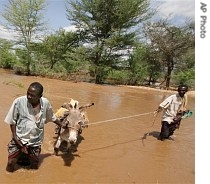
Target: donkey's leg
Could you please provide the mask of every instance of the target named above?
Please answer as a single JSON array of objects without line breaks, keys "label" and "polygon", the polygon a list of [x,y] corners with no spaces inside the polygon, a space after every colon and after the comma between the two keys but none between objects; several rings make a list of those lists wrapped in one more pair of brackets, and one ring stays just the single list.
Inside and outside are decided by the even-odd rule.
[{"label": "donkey's leg", "polygon": [[61,144],[62,141],[60,136],[59,136],[54,147],[54,151],[56,156],[58,155],[59,148]]},{"label": "donkey's leg", "polygon": [[70,152],[71,145],[69,141],[67,143],[67,148],[66,146],[67,150],[67,153],[71,153]]}]

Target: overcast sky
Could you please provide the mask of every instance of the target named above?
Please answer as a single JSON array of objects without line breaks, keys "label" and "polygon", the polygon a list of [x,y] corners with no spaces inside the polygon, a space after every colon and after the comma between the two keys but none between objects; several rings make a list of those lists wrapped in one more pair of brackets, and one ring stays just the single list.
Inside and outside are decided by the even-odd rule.
[{"label": "overcast sky", "polygon": [[[152,0],[151,6],[158,9],[158,15],[161,17],[171,17],[173,21],[173,23],[179,25],[179,24],[183,24],[186,18],[190,18],[194,20],[195,18],[195,0]],[[60,29],[58,28],[63,28],[68,29],[72,27],[66,17],[65,2],[67,0],[46,0],[48,4],[45,16],[47,16],[45,18],[48,22],[49,26],[48,26],[50,31],[54,31]],[[2,25],[1,24],[3,20],[3,19],[0,15],[0,37],[3,38],[11,38],[11,33],[5,32]],[[9,1],[5,0],[0,0],[0,11],[2,11],[3,7],[3,5],[7,3]]]}]

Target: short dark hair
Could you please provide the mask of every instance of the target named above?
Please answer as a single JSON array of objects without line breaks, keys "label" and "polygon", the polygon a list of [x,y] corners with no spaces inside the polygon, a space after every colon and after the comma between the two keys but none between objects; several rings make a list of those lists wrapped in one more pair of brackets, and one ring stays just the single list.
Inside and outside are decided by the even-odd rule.
[{"label": "short dark hair", "polygon": [[38,92],[39,95],[42,95],[43,91],[43,87],[41,83],[37,82],[32,82],[34,83],[31,83],[29,87],[35,88]]},{"label": "short dark hair", "polygon": [[180,84],[178,87],[178,91],[183,90],[184,89],[187,93],[188,89],[188,86],[185,84]]}]

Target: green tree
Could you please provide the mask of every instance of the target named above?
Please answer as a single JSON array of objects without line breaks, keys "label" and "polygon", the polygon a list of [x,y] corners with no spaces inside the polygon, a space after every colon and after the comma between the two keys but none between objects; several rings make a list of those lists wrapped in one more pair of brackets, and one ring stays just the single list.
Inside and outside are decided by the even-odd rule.
[{"label": "green tree", "polygon": [[181,56],[177,65],[176,64],[176,69],[174,73],[174,77],[175,83],[179,84],[180,83],[184,83],[188,85],[189,87],[194,88],[195,84],[195,50],[194,48],[190,48],[185,54]]},{"label": "green tree", "polygon": [[159,61],[163,68],[163,71],[165,71],[165,75],[164,79],[162,83],[165,82],[165,86],[167,90],[168,89],[170,85],[171,78],[173,69],[178,66],[178,62],[180,62],[180,57],[187,52],[189,48],[194,48],[195,41],[194,38],[194,33],[192,30],[186,29],[186,26],[180,27],[173,26],[168,23],[167,20],[160,20],[160,21],[153,23],[149,23],[145,24],[144,29],[144,34],[148,41],[149,39],[148,43],[154,51],[157,51],[159,59]]},{"label": "green tree", "polygon": [[4,39],[0,39],[0,67],[2,67],[8,69],[13,69],[14,64],[16,60],[16,55],[15,57],[14,50],[11,48],[13,47],[13,43],[9,41]]},{"label": "green tree", "polygon": [[146,82],[147,82],[147,85],[152,85],[150,84],[155,82],[155,81],[159,76],[161,71],[161,67],[157,56],[157,52],[150,47],[150,46],[143,43],[139,43],[131,55],[130,59],[128,60],[129,62],[129,66],[131,74],[129,79],[135,83],[130,83],[133,85],[142,84]]},{"label": "green tree", "polygon": [[150,18],[151,14],[148,9],[149,7],[149,0],[79,0],[68,0],[66,5],[67,9],[67,14],[68,18],[76,27],[78,32],[82,39],[82,43],[87,45],[89,49],[89,59],[91,64],[91,68],[95,76],[95,83],[103,83],[109,72],[113,68],[120,65],[122,61],[122,56],[126,55],[126,51],[130,50],[135,43],[136,39],[136,31],[135,29],[137,25]]},{"label": "green tree", "polygon": [[54,34],[49,35],[45,37],[44,38],[42,43],[40,43],[34,44],[34,50],[35,50],[40,54],[42,54],[42,59],[46,61],[48,61],[48,63],[46,63],[50,69],[53,69],[54,66],[57,62],[58,64],[64,62],[68,58],[67,53],[73,51],[74,48],[78,46],[78,42],[79,42],[77,34],[73,32],[66,32],[62,29],[60,29]]},{"label": "green tree", "polygon": [[148,59],[147,56],[146,51],[148,50],[142,45],[138,45],[135,49],[133,53],[131,54],[129,60],[128,58],[129,78],[129,84],[132,85],[137,85],[141,84],[145,81],[147,74],[148,76],[147,69],[148,69],[147,60]]},{"label": "green tree", "polygon": [[178,60],[174,74],[174,77],[175,81],[177,84],[182,83],[186,83],[189,87],[194,88],[195,84],[195,46],[194,48],[195,42],[195,26],[194,22],[189,22],[184,26],[185,34],[191,35],[189,38],[189,43],[192,43],[193,47],[189,47],[186,53],[182,54]]},{"label": "green tree", "polygon": [[25,51],[26,58],[27,59],[22,61],[24,65],[26,68],[26,72],[29,76],[31,74],[32,54],[31,44],[33,43],[41,31],[44,31],[46,23],[43,20],[43,10],[45,9],[46,5],[44,0],[9,0],[7,4],[4,5],[4,10],[2,13],[3,18],[7,21],[6,25],[5,25],[7,29],[11,30],[17,34],[16,39],[16,43],[18,46],[16,47],[23,47],[24,52]]}]

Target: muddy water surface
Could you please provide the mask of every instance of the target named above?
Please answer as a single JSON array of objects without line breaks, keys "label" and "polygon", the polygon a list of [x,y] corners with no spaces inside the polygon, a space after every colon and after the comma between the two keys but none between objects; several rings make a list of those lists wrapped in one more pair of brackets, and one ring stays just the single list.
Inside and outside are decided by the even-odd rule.
[{"label": "muddy water surface", "polygon": [[[158,91],[136,88],[97,85],[86,83],[76,83],[36,77],[17,76],[0,69],[0,87],[1,91],[0,104],[0,148],[1,152],[0,163],[0,183],[10,184],[15,183],[51,184],[86,183],[124,183],[161,184],[190,184],[195,183],[195,122],[194,115],[189,118],[183,120],[180,129],[176,131],[173,137],[174,140],[158,141],[157,137],[160,131],[160,114],[155,121],[152,113],[158,106],[161,101],[170,94],[162,91]],[[33,81],[38,81],[42,83],[44,87],[44,96],[49,99],[55,111],[65,102],[68,102],[71,97],[78,100],[81,106],[94,101],[95,105],[87,109],[90,124],[88,128],[83,130],[76,152],[69,154],[60,153],[59,156],[55,156],[53,150],[53,145],[55,140],[54,127],[53,123],[46,124],[45,129],[45,137],[42,149],[39,169],[35,171],[24,168],[20,168],[12,174],[5,171],[7,160],[7,144],[11,137],[9,126],[4,121],[5,116],[13,100],[20,95],[25,95],[28,85]],[[195,101],[194,96],[189,96],[189,107],[194,113]]]}]

